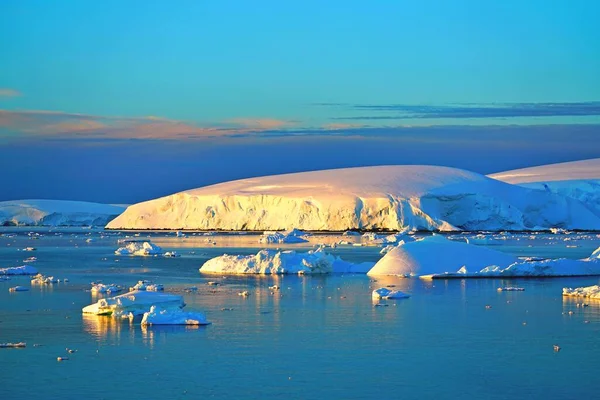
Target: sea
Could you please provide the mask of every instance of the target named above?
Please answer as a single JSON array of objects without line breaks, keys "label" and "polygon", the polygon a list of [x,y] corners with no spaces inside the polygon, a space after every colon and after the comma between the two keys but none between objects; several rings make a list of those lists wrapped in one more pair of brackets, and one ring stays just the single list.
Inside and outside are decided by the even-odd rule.
[{"label": "sea", "polygon": [[[31,285],[29,276],[0,281],[0,342],[27,342],[26,348],[0,348],[0,399],[384,399],[559,399],[598,398],[600,383],[595,366],[600,365],[600,301],[563,298],[561,288],[599,285],[599,277],[507,279],[470,279],[428,280],[394,277],[370,277],[363,274],[337,274],[318,276],[229,276],[201,275],[198,270],[207,259],[225,254],[251,255],[266,247],[307,251],[320,244],[339,243],[340,235],[313,235],[308,243],[260,245],[257,235],[159,232],[120,232],[83,228],[28,228],[0,227],[0,268],[24,265],[23,260],[35,256],[33,267],[62,281],[54,284]],[[207,326],[141,326],[140,321],[82,314],[81,309],[102,297],[89,292],[91,281],[133,286],[138,280],[148,280],[165,285],[165,291],[183,295],[187,310],[204,312],[211,324]],[[471,239],[518,256],[584,258],[600,245],[600,235],[585,233],[557,234],[507,234],[453,235],[455,240]],[[150,240],[167,251],[176,251],[180,258],[115,256],[119,239]],[[378,261],[382,246],[370,246],[357,236],[343,238],[359,245],[341,245],[326,250],[351,262]],[[371,292],[383,286],[411,294],[409,299],[373,301]],[[499,292],[498,287],[519,286],[525,291]],[[15,285],[27,286],[28,292],[8,292]],[[249,297],[237,295],[248,290]]]}]

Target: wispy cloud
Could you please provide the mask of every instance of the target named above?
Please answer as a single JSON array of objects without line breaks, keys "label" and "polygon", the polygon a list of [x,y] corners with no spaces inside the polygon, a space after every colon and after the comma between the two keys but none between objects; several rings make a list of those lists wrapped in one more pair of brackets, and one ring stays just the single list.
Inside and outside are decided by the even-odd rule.
[{"label": "wispy cloud", "polygon": [[347,112],[369,112],[369,114],[363,114],[331,117],[335,120],[394,120],[417,119],[450,119],[495,118],[544,117],[569,117],[600,116],[600,101],[596,102],[548,103],[509,103],[487,104],[462,104],[440,105],[381,104],[347,104],[322,103],[314,105],[334,108]]},{"label": "wispy cloud", "polygon": [[8,88],[0,88],[0,97],[17,97],[22,95],[22,93],[17,90]]},{"label": "wispy cloud", "polygon": [[274,119],[236,119],[212,126],[200,126],[194,123],[167,119],[154,116],[134,117],[111,117],[73,113],[38,110],[13,111],[9,110],[0,110],[0,129],[17,132],[24,137],[33,137],[40,136],[56,138],[82,137],[89,139],[101,138],[110,139],[187,139],[232,136],[244,134],[249,135],[266,130],[281,129],[292,125],[293,121],[282,121]]}]

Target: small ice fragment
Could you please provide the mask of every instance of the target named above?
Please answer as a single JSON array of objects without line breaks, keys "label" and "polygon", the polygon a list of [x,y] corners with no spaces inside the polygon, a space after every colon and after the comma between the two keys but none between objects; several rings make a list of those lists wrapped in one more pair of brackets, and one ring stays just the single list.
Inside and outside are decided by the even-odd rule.
[{"label": "small ice fragment", "polygon": [[10,287],[9,290],[11,292],[17,292],[28,291],[29,289],[27,287],[21,286]]},{"label": "small ice fragment", "polygon": [[0,343],[0,348],[24,348],[26,347],[26,343],[24,342],[10,343]]},{"label": "small ice fragment", "polygon": [[251,294],[247,291],[241,291],[243,292],[239,292],[238,295],[238,296],[247,297]]},{"label": "small ice fragment", "polygon": [[381,288],[374,290],[372,293],[372,298],[375,299],[401,299],[408,298],[411,296],[407,294],[400,291],[393,291],[389,289],[385,288]]}]

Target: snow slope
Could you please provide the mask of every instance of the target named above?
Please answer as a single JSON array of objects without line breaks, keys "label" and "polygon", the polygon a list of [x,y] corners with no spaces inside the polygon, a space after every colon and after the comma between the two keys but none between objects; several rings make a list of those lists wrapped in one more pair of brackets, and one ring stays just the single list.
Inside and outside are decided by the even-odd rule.
[{"label": "snow slope", "polygon": [[92,225],[103,226],[122,212],[126,207],[88,202],[56,200],[15,200],[0,202],[0,225],[28,225],[51,226],[83,226]]},{"label": "snow slope", "polygon": [[596,216],[600,217],[600,158],[572,162],[553,164],[521,169],[497,173],[489,176],[491,177],[512,184],[518,184],[524,187],[548,191],[579,200],[587,206]]},{"label": "snow slope", "polygon": [[288,229],[344,231],[350,229],[377,230],[402,230],[406,228],[422,230],[523,230],[554,227],[573,229],[600,229],[600,216],[595,215],[578,201],[544,191],[534,190],[504,183],[479,174],[452,168],[432,166],[377,166],[318,171],[262,177],[228,182],[183,192],[133,205],[106,226],[110,229],[206,229],[229,230],[283,230]]}]

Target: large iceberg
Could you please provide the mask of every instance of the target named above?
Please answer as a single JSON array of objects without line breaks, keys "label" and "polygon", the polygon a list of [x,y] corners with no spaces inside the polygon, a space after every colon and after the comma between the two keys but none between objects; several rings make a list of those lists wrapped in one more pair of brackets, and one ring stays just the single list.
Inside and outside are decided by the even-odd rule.
[{"label": "large iceberg", "polygon": [[516,262],[517,258],[507,254],[488,248],[450,240],[440,235],[434,235],[421,240],[401,244],[385,254],[367,274],[372,275],[391,275],[414,276],[441,274],[448,272],[465,271],[478,271],[490,265],[500,266],[504,268]]},{"label": "large iceberg", "polygon": [[374,263],[366,263],[354,264],[343,260],[320,249],[315,251],[302,252],[290,251],[260,250],[256,255],[243,256],[239,255],[223,255],[206,261],[199,270],[201,273],[224,274],[323,274],[335,272],[342,273],[365,273],[372,267]]},{"label": "large iceberg", "polygon": [[0,225],[26,225],[49,226],[104,226],[110,221],[120,214],[125,210],[125,206],[76,201],[56,200],[37,200],[22,200],[6,201],[0,202]]},{"label": "large iceberg", "polygon": [[600,286],[596,285],[587,287],[571,288],[563,288],[563,296],[581,297],[585,297],[593,299],[600,299]]},{"label": "large iceberg", "polygon": [[187,312],[180,309],[162,309],[157,306],[152,306],[148,312],[144,313],[141,323],[143,325],[206,325],[210,324],[203,313],[197,312]]},{"label": "large iceberg", "polygon": [[158,305],[164,309],[176,309],[184,307],[183,297],[179,295],[169,294],[159,292],[141,291],[134,291],[113,297],[100,299],[95,303],[87,306],[82,309],[82,313],[100,315],[112,315],[117,316],[130,314],[137,315],[141,315],[146,312],[150,311],[151,306]]},{"label": "large iceberg", "polygon": [[600,218],[578,200],[542,190],[535,190],[505,183],[469,171],[437,166],[376,166],[307,172],[238,180],[187,191],[129,206],[126,211],[107,225],[108,229],[185,229],[218,230],[282,230],[294,228],[313,231],[378,230],[401,231],[405,229],[426,230],[529,230],[553,227],[572,229],[600,230]]},{"label": "large iceberg", "polygon": [[541,277],[564,276],[583,276],[600,275],[600,255],[597,250],[590,257],[579,260],[567,259],[553,259],[530,261],[521,261],[507,254],[487,248],[462,242],[451,241],[441,236],[433,236],[422,240],[403,244],[388,252],[367,274],[372,275],[388,275],[415,276],[437,278],[499,277]]},{"label": "large iceberg", "polygon": [[596,216],[600,216],[600,158],[539,166],[497,173],[489,176],[495,179],[529,188],[542,190],[579,200],[591,210]]}]

